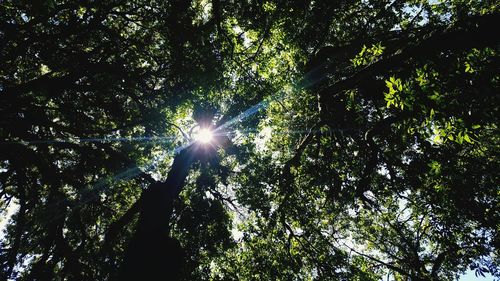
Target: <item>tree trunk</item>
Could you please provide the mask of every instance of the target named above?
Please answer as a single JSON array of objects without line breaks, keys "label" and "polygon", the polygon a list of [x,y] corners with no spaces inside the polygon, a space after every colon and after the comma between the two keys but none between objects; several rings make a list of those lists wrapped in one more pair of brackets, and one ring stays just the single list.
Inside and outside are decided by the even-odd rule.
[{"label": "tree trunk", "polygon": [[184,255],[183,250],[180,244],[176,239],[169,236],[169,221],[173,211],[173,203],[181,191],[193,160],[196,152],[196,145],[192,145],[180,152],[175,156],[173,164],[165,182],[158,182],[152,184],[143,192],[140,205],[140,212],[139,221],[134,235],[125,253],[125,257],[119,272],[117,280],[179,280],[182,267],[184,263]]}]

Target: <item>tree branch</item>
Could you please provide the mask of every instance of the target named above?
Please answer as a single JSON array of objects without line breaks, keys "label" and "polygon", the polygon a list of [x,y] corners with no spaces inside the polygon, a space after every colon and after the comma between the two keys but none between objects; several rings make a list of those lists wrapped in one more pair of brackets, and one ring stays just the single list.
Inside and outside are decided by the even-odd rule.
[{"label": "tree branch", "polygon": [[337,82],[325,89],[321,94],[331,93],[335,95],[340,92],[354,87],[361,82],[370,77],[395,68],[402,66],[411,58],[420,58],[448,50],[451,51],[457,51],[469,49],[475,47],[494,46],[500,42],[500,37],[491,35],[491,26],[500,26],[500,13],[488,14],[490,15],[472,17],[467,21],[461,22],[448,28],[441,32],[436,32],[429,37],[424,39],[418,43],[397,51],[385,58],[377,61],[343,80]]},{"label": "tree branch", "polygon": [[119,233],[123,231],[123,228],[131,222],[135,215],[139,212],[141,203],[142,197],[136,201],[121,217],[109,225],[105,233],[104,241],[102,247],[100,251],[102,254],[106,254],[110,253],[110,249],[113,241],[115,240]]}]

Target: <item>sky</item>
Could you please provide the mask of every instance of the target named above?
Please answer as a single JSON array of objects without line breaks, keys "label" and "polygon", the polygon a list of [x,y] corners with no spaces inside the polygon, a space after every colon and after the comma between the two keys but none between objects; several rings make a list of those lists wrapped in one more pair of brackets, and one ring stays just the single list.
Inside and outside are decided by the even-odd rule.
[{"label": "sky", "polygon": [[459,281],[492,281],[494,280],[492,276],[488,274],[484,274],[487,276],[485,277],[480,276],[478,277],[475,276],[475,272],[471,270],[469,270],[466,274],[459,279]]}]

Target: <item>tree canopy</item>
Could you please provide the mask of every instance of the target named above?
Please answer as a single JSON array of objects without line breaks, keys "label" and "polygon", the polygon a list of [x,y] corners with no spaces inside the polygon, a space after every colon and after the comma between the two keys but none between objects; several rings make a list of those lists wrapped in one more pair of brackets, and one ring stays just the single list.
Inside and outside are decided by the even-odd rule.
[{"label": "tree canopy", "polygon": [[[454,280],[468,269],[500,278],[499,98],[499,46],[500,6],[497,1],[435,0],[290,1],[184,0],[161,1],[95,0],[59,0],[31,1],[5,0],[0,3],[0,207],[3,228],[0,243],[0,280],[115,280],[140,223],[145,193],[181,172],[174,161],[186,153],[193,156],[175,196],[171,211],[158,214],[168,230],[168,235],[180,244],[184,258],[180,265],[180,280]],[[214,139],[193,150],[197,129],[211,128]]]}]

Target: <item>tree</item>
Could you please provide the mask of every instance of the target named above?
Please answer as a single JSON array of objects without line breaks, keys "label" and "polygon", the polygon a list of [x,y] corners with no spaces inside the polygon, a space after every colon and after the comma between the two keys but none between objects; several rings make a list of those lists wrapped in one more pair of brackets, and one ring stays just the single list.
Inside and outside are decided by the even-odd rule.
[{"label": "tree", "polygon": [[[498,39],[489,29],[500,22],[496,1],[207,1],[48,1],[5,1],[0,4],[0,115],[0,200],[3,214],[11,213],[1,243],[2,279],[31,280],[79,280],[150,279],[161,273],[165,278],[187,280],[402,280],[451,280],[469,268],[480,274],[488,272],[499,278],[498,147]],[[211,127],[217,138],[203,146],[192,139],[200,127]]]}]

